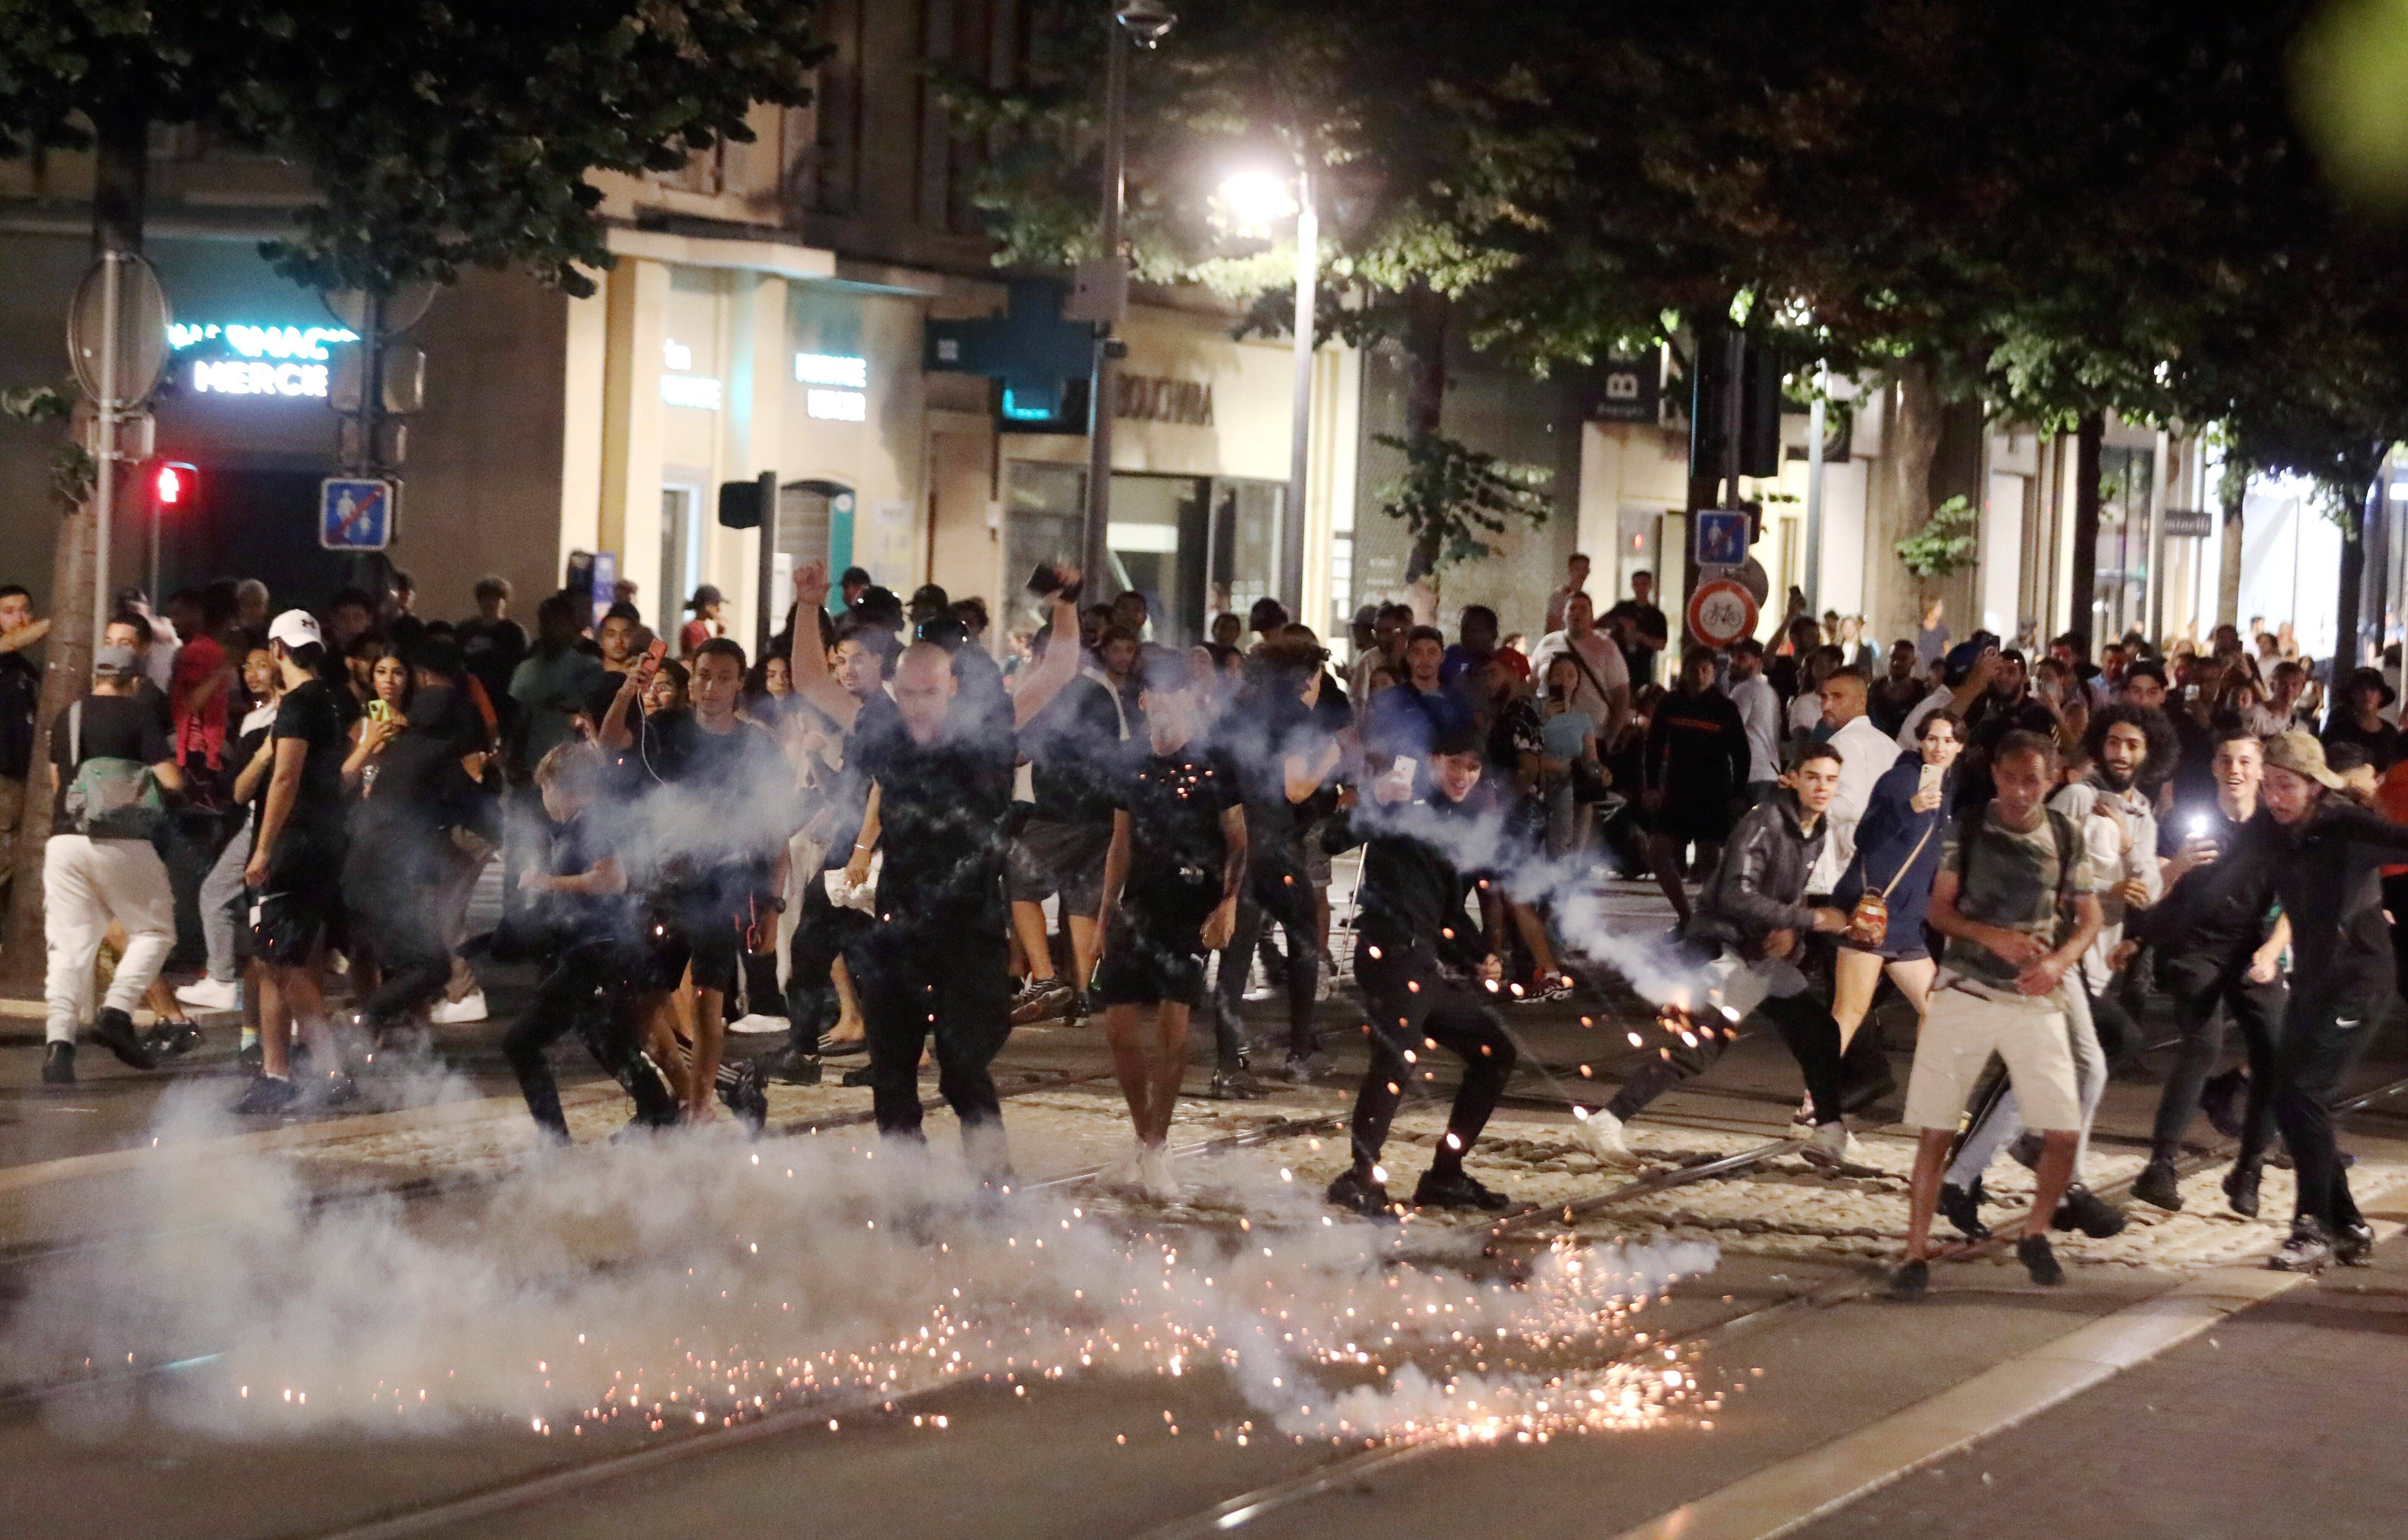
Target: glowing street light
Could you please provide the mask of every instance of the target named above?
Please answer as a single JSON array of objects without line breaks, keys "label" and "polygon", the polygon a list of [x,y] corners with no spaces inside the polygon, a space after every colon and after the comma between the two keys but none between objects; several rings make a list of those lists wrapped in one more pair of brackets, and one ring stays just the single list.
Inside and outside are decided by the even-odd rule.
[{"label": "glowing street light", "polygon": [[1247,234],[1267,235],[1280,221],[1296,220],[1294,352],[1291,471],[1287,505],[1281,525],[1280,597],[1295,619],[1305,621],[1303,570],[1317,279],[1318,227],[1308,143],[1293,178],[1260,167],[1241,170],[1225,178],[1218,198],[1239,228]]},{"label": "glowing street light", "polygon": [[1260,168],[1239,171],[1226,178],[1220,189],[1220,200],[1238,230],[1249,235],[1268,235],[1275,225],[1294,217],[1299,211],[1290,178]]}]

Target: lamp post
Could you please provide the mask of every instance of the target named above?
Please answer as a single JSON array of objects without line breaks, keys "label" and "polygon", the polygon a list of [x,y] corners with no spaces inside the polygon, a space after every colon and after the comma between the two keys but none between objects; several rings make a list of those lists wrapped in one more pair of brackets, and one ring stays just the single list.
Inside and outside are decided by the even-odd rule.
[{"label": "lamp post", "polygon": [[1176,15],[1157,0],[1129,0],[1116,8],[1107,46],[1105,162],[1102,194],[1101,286],[1107,291],[1084,315],[1098,321],[1091,376],[1089,469],[1081,556],[1088,594],[1099,598],[1110,569],[1109,526],[1117,362],[1125,349],[1113,329],[1125,309],[1128,264],[1121,247],[1125,176],[1126,59],[1132,46],[1152,50],[1176,24]]},{"label": "lamp post", "polygon": [[1277,587],[1280,599],[1296,621],[1312,624],[1304,608],[1303,576],[1316,311],[1318,224],[1310,151],[1300,156],[1292,192],[1286,179],[1272,172],[1253,169],[1231,176],[1222,185],[1222,197],[1240,225],[1262,231],[1292,213],[1296,218],[1295,288],[1290,478],[1281,526],[1281,553]]}]

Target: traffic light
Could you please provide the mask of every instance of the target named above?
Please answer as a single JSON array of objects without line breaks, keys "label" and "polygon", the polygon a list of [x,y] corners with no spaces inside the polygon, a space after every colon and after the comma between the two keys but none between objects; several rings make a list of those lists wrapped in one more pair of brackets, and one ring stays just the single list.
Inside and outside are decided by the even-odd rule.
[{"label": "traffic light", "polygon": [[186,511],[196,503],[199,483],[196,468],[189,463],[155,462],[149,472],[149,496],[152,511],[163,518]]}]

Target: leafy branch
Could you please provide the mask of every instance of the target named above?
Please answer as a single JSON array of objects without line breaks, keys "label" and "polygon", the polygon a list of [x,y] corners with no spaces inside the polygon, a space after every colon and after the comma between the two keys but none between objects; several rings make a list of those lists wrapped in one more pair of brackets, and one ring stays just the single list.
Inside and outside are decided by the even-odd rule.
[{"label": "leafy branch", "polygon": [[1960,494],[1950,498],[1933,509],[1922,530],[1896,541],[1893,549],[1903,565],[1919,579],[1928,580],[1945,578],[1972,564],[1977,546],[1978,514],[1968,498]]},{"label": "leafy branch", "polygon": [[[92,492],[97,463],[71,433],[52,447],[49,459],[51,490],[64,513],[74,513]],[[78,399],[72,390],[52,385],[23,386],[0,393],[0,416],[25,422],[65,422],[72,418]]]},{"label": "leafy branch", "polygon": [[1488,536],[1502,535],[1518,520],[1534,527],[1543,524],[1553,509],[1553,499],[1541,490],[1552,475],[1542,467],[1509,463],[1447,436],[1430,434],[1416,440],[1379,434],[1374,441],[1405,453],[1408,463],[1403,476],[1382,491],[1382,512],[1405,522],[1413,540],[1405,578],[1409,582],[1434,576],[1448,566],[1496,553]]}]

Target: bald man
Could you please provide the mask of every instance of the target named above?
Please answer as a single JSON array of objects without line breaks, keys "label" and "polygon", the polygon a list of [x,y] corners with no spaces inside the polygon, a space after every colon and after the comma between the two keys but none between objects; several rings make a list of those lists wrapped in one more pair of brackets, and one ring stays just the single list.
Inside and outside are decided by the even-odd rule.
[{"label": "bald man", "polygon": [[1876,725],[1868,715],[1870,682],[1860,671],[1844,667],[1826,677],[1822,691],[1824,736],[1842,756],[1839,786],[1826,816],[1828,834],[1808,885],[1810,894],[1832,893],[1855,853],[1856,829],[1865,813],[1875,783],[1896,762],[1901,751],[1897,742]]},{"label": "bald man", "polygon": [[[873,923],[848,949],[846,962],[863,1000],[876,1122],[884,1136],[918,1140],[922,1122],[917,1078],[924,1045],[933,1036],[941,1094],[961,1121],[966,1157],[986,1184],[1009,1181],[1009,1154],[989,1065],[1010,1034],[1010,996],[1005,884],[1006,832],[1020,729],[1076,677],[1080,649],[1052,646],[1012,696],[1012,716],[954,710],[956,681],[949,653],[924,641],[904,650],[891,682],[892,710],[867,706],[831,677],[822,648],[797,643],[792,663],[796,692],[855,736],[850,758],[870,780],[870,803],[847,871],[856,884],[867,879],[874,856],[884,854],[872,905]],[[1069,571],[1052,593],[1053,635],[1077,635],[1076,572]],[[797,616],[812,616],[827,595],[825,567],[814,563],[795,575]],[[812,625],[797,623],[797,637],[813,637]]]}]

